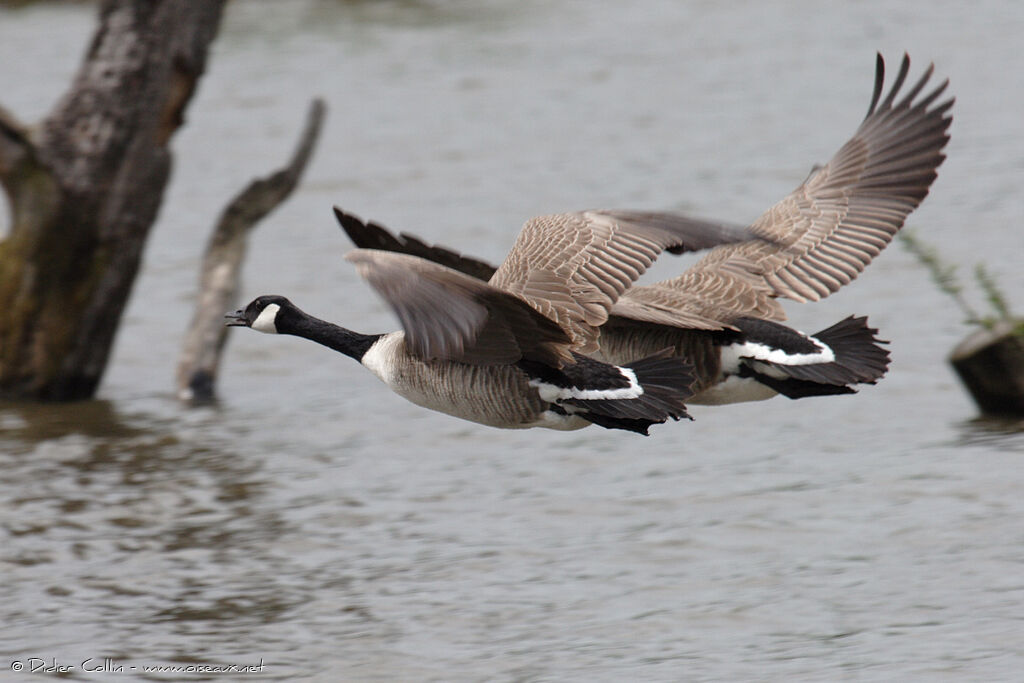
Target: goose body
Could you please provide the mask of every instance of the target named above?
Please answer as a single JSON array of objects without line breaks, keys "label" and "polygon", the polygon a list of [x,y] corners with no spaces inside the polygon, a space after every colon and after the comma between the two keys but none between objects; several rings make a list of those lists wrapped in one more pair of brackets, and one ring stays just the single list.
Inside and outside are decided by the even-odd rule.
[{"label": "goose body", "polygon": [[[651,285],[631,287],[617,298],[591,347],[595,358],[619,366],[665,348],[693,365],[695,380],[688,403],[712,405],[766,399],[781,394],[794,398],[855,392],[856,385],[876,383],[886,373],[890,356],[865,318],[851,316],[815,334],[808,335],[782,324],[786,317],[778,298],[802,302],[820,300],[852,281],[892,239],[910,213],[926,196],[944,157],[953,98],[936,103],[948,84],[944,81],[922,96],[934,69],[930,66],[910,89],[901,93],[909,71],[909,59],[905,54],[895,81],[883,99],[884,61],[878,56],[873,94],[867,115],[855,133],[824,166],[817,167],[800,186],[765,212],[749,228],[763,240],[727,243],[711,249],[692,267],[677,277]],[[341,225],[357,245],[414,254],[452,267],[478,278],[492,278],[493,267],[480,260],[423,241],[405,233],[398,234],[335,209]],[[723,223],[690,218],[693,231],[728,230]]]},{"label": "goose body", "polygon": [[488,426],[511,429],[537,427],[565,430],[579,429],[592,424],[581,417],[553,410],[550,403],[542,399],[539,391],[530,386],[530,377],[511,365],[483,366],[423,360],[410,353],[406,347],[404,331],[395,331],[381,336],[360,360],[361,364],[398,395],[419,406]]},{"label": "goose body", "polygon": [[596,340],[613,304],[663,249],[686,252],[753,237],[746,229],[701,225],[667,214],[603,211],[588,211],[538,217],[526,223],[506,260],[487,282],[417,256],[370,249],[356,249],[345,256],[392,308],[403,325],[401,331],[371,335],[358,333],[308,315],[283,296],[260,296],[229,317],[228,325],[245,326],[265,333],[298,335],[354,358],[399,395],[420,406],[493,427],[576,429],[592,424],[646,434],[650,425],[687,416],[684,403],[695,380],[689,363],[661,349],[619,367],[585,355],[598,349]]},{"label": "goose body", "polygon": [[868,327],[866,318],[850,316],[825,330],[809,335],[772,321],[754,318],[735,318],[730,328],[716,331],[686,330],[662,326],[650,326],[627,322],[620,326],[617,321],[610,322],[597,357],[607,362],[629,357],[649,347],[672,348],[674,355],[688,359],[695,367],[694,395],[687,402],[699,405],[714,405],[763,400],[782,394],[793,399],[814,396],[854,393],[856,384],[873,384],[885,374],[890,356],[875,336],[877,330]]}]

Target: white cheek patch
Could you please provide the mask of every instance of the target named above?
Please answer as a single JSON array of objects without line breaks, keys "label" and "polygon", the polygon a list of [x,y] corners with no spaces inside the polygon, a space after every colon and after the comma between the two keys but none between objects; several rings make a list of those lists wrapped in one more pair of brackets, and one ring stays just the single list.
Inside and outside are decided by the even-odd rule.
[{"label": "white cheek patch", "polygon": [[253,322],[251,328],[260,332],[273,334],[277,334],[275,322],[276,316],[280,309],[280,305],[272,303],[265,307]]}]

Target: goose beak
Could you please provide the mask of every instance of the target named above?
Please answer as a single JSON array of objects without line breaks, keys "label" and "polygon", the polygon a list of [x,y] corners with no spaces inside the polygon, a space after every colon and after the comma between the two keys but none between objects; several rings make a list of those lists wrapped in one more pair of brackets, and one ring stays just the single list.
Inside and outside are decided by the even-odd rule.
[{"label": "goose beak", "polygon": [[233,313],[229,313],[224,316],[227,321],[224,325],[228,326],[247,326],[249,325],[244,316],[244,310],[240,309]]}]

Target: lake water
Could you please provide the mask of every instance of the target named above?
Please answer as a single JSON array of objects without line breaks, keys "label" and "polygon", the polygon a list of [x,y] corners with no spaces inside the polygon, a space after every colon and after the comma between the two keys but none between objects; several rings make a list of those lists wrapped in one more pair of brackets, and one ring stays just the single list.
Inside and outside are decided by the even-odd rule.
[{"label": "lake water", "polygon": [[[907,49],[916,75],[932,59],[957,98],[948,156],[930,196],[909,223],[965,272],[984,260],[1017,307],[1024,310],[1024,241],[1020,227],[1024,158],[1024,6],[1016,2],[582,2],[248,0],[231,4],[186,128],[175,138],[176,170],[98,400],[74,405],[0,407],[0,667],[15,681],[14,662],[64,666],[76,681],[118,672],[124,679],[382,681],[1020,680],[1024,657],[1024,434],[1021,423],[981,421],[944,360],[967,331],[958,312],[898,245],[886,251],[855,283],[821,304],[787,307],[796,326],[814,331],[852,313],[867,314],[892,343],[893,364],[886,380],[853,396],[691,409],[697,421],[656,427],[649,438],[601,430],[502,432],[407,405],[347,358],[301,340],[233,332],[216,408],[185,409],[173,397],[173,370],[194,294],[199,253],[218,211],[249,179],[278,167],[290,152],[310,98],[323,95],[330,107],[323,138],[302,187],[254,233],[243,294],[284,293],[309,312],[370,333],[395,328],[393,317],[341,258],[349,246],[332,221],[332,204],[497,262],[526,218],[546,212],[596,207],[675,209],[746,222],[793,188],[852,133],[868,106],[877,49],[894,65]],[[0,102],[28,122],[40,119],[68,84],[94,23],[89,5],[39,3],[0,11]],[[151,666],[258,666],[256,673],[145,672]],[[677,273],[683,262],[666,258],[656,275]]]}]

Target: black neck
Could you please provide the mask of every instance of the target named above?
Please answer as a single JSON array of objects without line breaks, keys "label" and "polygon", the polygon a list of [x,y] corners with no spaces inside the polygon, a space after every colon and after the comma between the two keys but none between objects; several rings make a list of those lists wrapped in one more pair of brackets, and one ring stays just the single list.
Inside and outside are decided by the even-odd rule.
[{"label": "black neck", "polygon": [[278,332],[282,334],[289,334],[305,338],[347,355],[359,361],[367,351],[382,335],[378,334],[361,334],[308,315],[296,309],[292,311],[282,320],[280,314],[277,321]]}]

